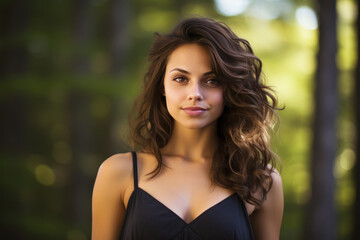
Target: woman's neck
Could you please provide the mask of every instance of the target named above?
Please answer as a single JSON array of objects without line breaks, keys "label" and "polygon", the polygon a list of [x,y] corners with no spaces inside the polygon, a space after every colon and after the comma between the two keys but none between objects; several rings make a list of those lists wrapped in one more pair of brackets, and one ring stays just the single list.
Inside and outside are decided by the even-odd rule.
[{"label": "woman's neck", "polygon": [[161,149],[162,154],[166,155],[170,155],[174,156],[181,157],[190,161],[204,161],[204,159],[212,159],[214,153],[218,145],[218,141],[216,123],[215,121],[214,123],[204,128],[200,129],[193,129],[185,128],[175,123],[172,135],[168,143],[165,147]]}]

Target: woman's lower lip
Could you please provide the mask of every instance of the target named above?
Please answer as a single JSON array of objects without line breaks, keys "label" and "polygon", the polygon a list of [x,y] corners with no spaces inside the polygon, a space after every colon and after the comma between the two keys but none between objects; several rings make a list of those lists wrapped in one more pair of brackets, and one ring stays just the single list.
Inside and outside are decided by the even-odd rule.
[{"label": "woman's lower lip", "polygon": [[206,111],[205,109],[199,109],[195,110],[187,109],[183,109],[185,113],[191,116],[196,116],[200,115]]}]

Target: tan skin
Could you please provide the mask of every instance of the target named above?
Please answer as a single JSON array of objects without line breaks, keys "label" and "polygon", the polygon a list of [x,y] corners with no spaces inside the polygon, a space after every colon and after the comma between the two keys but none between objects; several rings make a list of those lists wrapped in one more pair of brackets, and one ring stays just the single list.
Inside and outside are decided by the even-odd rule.
[{"label": "tan skin", "polygon": [[[138,159],[138,165],[139,187],[153,196],[189,224],[203,212],[231,195],[235,191],[211,185],[209,174],[212,156],[217,145],[216,126],[218,117],[222,114],[223,107],[222,88],[212,73],[209,54],[206,49],[196,44],[186,44],[178,48],[170,55],[164,79],[165,96],[169,113],[174,119],[174,131],[167,145],[161,151],[164,163],[169,167],[163,167],[159,175],[150,180],[146,175],[156,167],[157,161],[153,155],[146,153],[137,153]],[[92,240],[109,240],[118,239],[129,199],[134,189],[132,158],[130,153],[115,155],[106,160],[100,167],[94,187],[92,207]],[[258,208],[245,202],[256,240],[278,240],[280,231],[283,212],[283,196],[281,176],[275,171],[272,175],[273,185],[262,205]],[[184,111],[189,107],[201,107],[201,111]],[[255,192],[254,196],[259,198],[259,193]]]}]

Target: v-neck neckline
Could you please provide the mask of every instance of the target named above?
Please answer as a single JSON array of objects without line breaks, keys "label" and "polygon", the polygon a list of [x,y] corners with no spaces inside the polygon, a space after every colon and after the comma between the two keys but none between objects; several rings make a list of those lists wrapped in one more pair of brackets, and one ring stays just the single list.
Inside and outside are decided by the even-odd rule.
[{"label": "v-neck neckline", "polygon": [[[144,193],[154,201],[158,203],[164,208],[168,211],[170,212],[180,220],[187,225],[190,225],[200,218],[208,212],[214,209],[233,197],[236,196],[236,192],[226,197],[208,208],[202,212],[196,217],[189,222],[187,222],[182,218],[175,212],[167,206],[162,202],[153,196],[145,190],[139,187],[136,188],[138,189],[134,189],[129,199],[129,201],[130,201],[134,194],[135,190],[139,190]],[[126,205],[129,206],[129,203]]]}]

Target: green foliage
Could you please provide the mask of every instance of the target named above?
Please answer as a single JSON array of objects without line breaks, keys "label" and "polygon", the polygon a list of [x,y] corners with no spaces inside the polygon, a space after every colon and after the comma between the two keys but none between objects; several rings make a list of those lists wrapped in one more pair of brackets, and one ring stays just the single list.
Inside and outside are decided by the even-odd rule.
[{"label": "green foliage", "polygon": [[[249,40],[256,55],[261,58],[266,81],[277,91],[280,104],[286,109],[280,112],[280,129],[272,138],[272,146],[282,160],[282,174],[285,196],[285,209],[281,239],[301,239],[305,217],[305,211],[310,192],[309,160],[311,156],[314,76],[316,68],[317,30],[306,30],[297,23],[294,16],[296,7],[305,3],[312,4],[313,1],[290,1],[292,8],[286,16],[265,20],[246,13],[232,17],[225,17],[216,12],[213,1],[180,1],[144,0],[128,1],[132,13],[127,21],[130,30],[127,35],[130,39],[129,49],[123,53],[126,68],[115,74],[110,71],[112,59],[111,44],[111,0],[90,0],[89,15],[90,36],[85,47],[76,41],[76,15],[74,1],[47,1],[34,1],[28,9],[29,20],[25,31],[1,36],[0,48],[3,52],[15,43],[25,48],[27,54],[25,59],[27,68],[25,73],[2,73],[0,83],[0,99],[5,110],[8,104],[20,101],[19,110],[25,117],[21,123],[23,127],[17,133],[17,127],[12,130],[24,144],[8,141],[8,147],[0,147],[0,188],[4,196],[1,201],[3,207],[0,221],[4,235],[13,239],[88,239],[90,235],[90,208],[84,222],[79,221],[80,217],[73,219],[76,211],[72,208],[77,197],[89,207],[91,190],[98,166],[109,155],[129,149],[120,136],[126,127],[127,117],[134,100],[141,90],[143,77],[147,65],[146,56],[155,32],[167,33],[180,18],[197,14],[224,21],[241,37]],[[339,45],[338,64],[340,69],[339,80],[340,107],[338,120],[339,152],[334,171],[337,182],[336,200],[339,218],[338,223],[339,239],[348,239],[352,228],[350,213],[353,205],[354,189],[351,172],[353,161],[354,122],[351,101],[353,85],[353,70],[356,61],[354,19],[349,16],[355,1],[341,0],[339,4]],[[74,142],[73,135],[77,128],[72,126],[79,108],[72,109],[77,103],[76,99],[86,99],[82,109],[87,117],[81,120],[89,131],[88,152],[82,152]],[[74,180],[73,171],[80,173],[83,187],[88,194],[81,197],[70,190]],[[85,73],[76,71],[74,66],[78,56],[84,56],[89,68]],[[3,112],[10,122],[15,113]],[[0,3],[3,12],[11,1]]]}]

